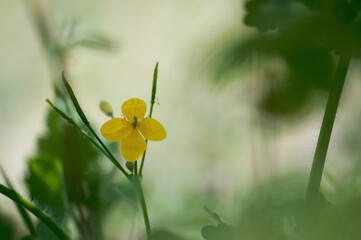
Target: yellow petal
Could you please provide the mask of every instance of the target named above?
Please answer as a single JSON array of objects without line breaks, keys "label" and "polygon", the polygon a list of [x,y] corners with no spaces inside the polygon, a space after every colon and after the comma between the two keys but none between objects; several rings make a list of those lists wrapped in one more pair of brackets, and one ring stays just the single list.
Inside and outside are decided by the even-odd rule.
[{"label": "yellow petal", "polygon": [[149,140],[154,141],[159,141],[165,139],[167,135],[165,130],[161,123],[160,123],[156,120],[152,118],[145,118],[138,123],[137,127],[144,137]]},{"label": "yellow petal", "polygon": [[103,137],[109,141],[114,142],[120,141],[130,134],[131,132],[134,128],[131,123],[130,123],[126,120],[122,118],[114,118],[104,123],[100,130]]},{"label": "yellow petal", "polygon": [[137,129],[133,128],[129,135],[121,141],[120,147],[121,153],[125,160],[130,161],[128,162],[133,162],[135,161],[143,155],[146,148],[146,143],[142,136],[140,134]]},{"label": "yellow petal", "polygon": [[134,121],[134,116],[136,116],[138,120],[142,119],[144,117],[146,110],[146,104],[143,100],[136,98],[131,98],[123,103],[121,108],[122,112],[129,122],[133,123]]}]

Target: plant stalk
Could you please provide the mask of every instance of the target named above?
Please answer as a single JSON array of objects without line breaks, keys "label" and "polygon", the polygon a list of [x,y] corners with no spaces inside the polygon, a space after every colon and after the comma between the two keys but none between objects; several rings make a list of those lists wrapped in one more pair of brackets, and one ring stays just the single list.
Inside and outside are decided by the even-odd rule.
[{"label": "plant stalk", "polygon": [[144,195],[139,177],[139,175],[135,175],[133,179],[131,177],[120,165],[119,163],[104,144],[92,128],[89,123],[86,126],[94,136],[99,143],[99,144],[94,140],[81,128],[68,116],[54,105],[48,98],[47,100],[48,104],[61,116],[77,129],[93,143],[115,166],[127,177],[127,179],[133,183],[133,185],[138,193],[141,205],[147,235],[147,239],[150,239],[151,235],[151,231],[149,218],[146,206]]},{"label": "plant stalk", "polygon": [[86,126],[90,131],[99,143],[110,157],[110,159],[115,166],[129,179],[129,175],[125,170],[120,164],[114,156],[106,146],[93,129],[90,125],[91,124],[86,124]]},{"label": "plant stalk", "polygon": [[334,78],[332,82],[328,99],[321,127],[316,149],[313,160],[308,186],[306,198],[308,200],[313,200],[317,198],[319,194],[321,181],[322,177],[327,154],[329,144],[336,115],[341,95],[345,81],[351,58],[351,56],[349,55],[340,56],[340,57]]},{"label": "plant stalk", "polygon": [[141,183],[139,177],[135,177],[133,181],[135,187],[138,193],[141,206],[144,220],[146,230],[147,240],[150,240],[151,238],[151,230],[149,218],[145,200],[143,191]]}]

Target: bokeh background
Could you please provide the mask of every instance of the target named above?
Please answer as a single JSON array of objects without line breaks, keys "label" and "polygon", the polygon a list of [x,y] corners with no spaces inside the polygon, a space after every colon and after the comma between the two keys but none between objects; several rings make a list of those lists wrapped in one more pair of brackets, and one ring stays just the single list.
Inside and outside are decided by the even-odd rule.
[{"label": "bokeh background", "polygon": [[[258,185],[276,183],[289,192],[296,189],[286,185],[294,182],[299,189],[296,199],[304,193],[322,119],[327,93],[322,87],[314,89],[296,110],[280,114],[260,108],[260,101],[266,97],[272,81],[281,77],[290,66],[282,58],[275,56],[264,58],[256,53],[229,74],[223,74],[226,53],[236,40],[252,40],[258,33],[257,29],[246,26],[243,20],[246,14],[244,2],[238,0],[132,1],[86,1],[82,0],[76,1],[14,1],[6,0],[0,3],[0,163],[19,192],[33,200],[38,200],[28,192],[26,178],[29,174],[28,160],[36,156],[38,138],[45,136],[48,130],[46,117],[50,111],[45,99],[54,97],[53,85],[54,73],[34,20],[31,4],[38,3],[45,15],[47,26],[55,39],[63,39],[71,25],[75,25],[73,34],[77,39],[96,37],[106,42],[106,46],[84,44],[68,53],[66,57],[66,69],[71,83],[81,105],[97,131],[108,118],[99,109],[99,102],[105,100],[112,104],[116,116],[120,116],[120,105],[130,97],[138,97],[149,103],[154,65],[159,60],[157,99],[153,115],[165,126],[168,136],[164,142],[150,142],[144,172],[144,186],[152,227],[172,231],[187,239],[201,239],[202,226],[215,223],[203,207],[207,207],[220,215],[225,222],[234,223],[238,221],[246,203],[253,195],[248,192]],[[360,72],[356,59],[351,65],[336,121],[322,185],[328,199],[342,202],[341,194],[331,191],[338,187],[341,179],[356,185],[344,190],[351,196],[360,190],[356,179],[347,180],[351,170],[357,169],[360,151],[361,113],[359,106],[361,87],[358,77]],[[144,235],[142,218],[136,198],[134,206],[123,200],[112,205],[112,210],[103,215],[103,231],[108,239],[140,239]],[[4,197],[0,197],[0,214],[8,216],[6,222],[14,224],[21,221],[14,204]],[[112,166],[106,158],[100,158],[98,163],[106,171],[111,171]],[[18,223],[14,235],[21,236],[27,229]],[[118,173],[113,182],[124,181]],[[337,55],[331,54],[331,60],[337,60]],[[113,151],[120,157],[116,145]],[[277,192],[275,187],[269,191]],[[296,88],[296,93],[303,88]],[[334,69],[331,63],[330,72]]]}]

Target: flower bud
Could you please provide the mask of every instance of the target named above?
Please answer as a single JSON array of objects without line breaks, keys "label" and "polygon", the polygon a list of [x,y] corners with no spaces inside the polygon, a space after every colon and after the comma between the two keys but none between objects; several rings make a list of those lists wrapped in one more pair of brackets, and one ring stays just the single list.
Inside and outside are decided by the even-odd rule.
[{"label": "flower bud", "polygon": [[102,112],[108,116],[113,118],[113,111],[112,107],[109,103],[105,101],[101,101],[99,106]]},{"label": "flower bud", "polygon": [[74,93],[65,76],[65,72],[62,72],[62,78],[64,85],[65,86],[73,104],[79,116],[83,122],[84,124],[89,125],[89,123],[86,117],[86,116],[83,111],[78,102],[77,98],[76,98]]},{"label": "flower bud", "polygon": [[134,167],[134,163],[132,162],[130,162],[126,161],[126,165],[127,169],[131,172],[133,172]]}]

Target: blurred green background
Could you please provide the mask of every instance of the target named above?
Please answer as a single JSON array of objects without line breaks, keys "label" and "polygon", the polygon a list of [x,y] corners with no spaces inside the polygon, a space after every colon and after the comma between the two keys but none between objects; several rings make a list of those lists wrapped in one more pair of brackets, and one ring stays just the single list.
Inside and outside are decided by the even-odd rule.
[{"label": "blurred green background", "polygon": [[[121,174],[115,172],[108,160],[100,156],[85,139],[77,135],[50,111],[44,99],[56,97],[53,88],[57,81],[52,64],[38,33],[32,5],[38,2],[51,36],[61,42],[68,36],[71,26],[75,26],[72,39],[78,40],[79,46],[67,52],[65,65],[73,88],[85,112],[97,131],[108,118],[98,109],[99,101],[106,100],[112,104],[115,116],[121,116],[120,106],[127,98],[136,97],[149,102],[155,61],[160,61],[156,104],[153,115],[166,127],[168,137],[164,142],[150,142],[144,173],[144,186],[152,227],[173,232],[186,239],[202,239],[201,231],[204,226],[217,224],[203,208],[207,207],[221,216],[222,220],[243,230],[243,239],[295,239],[295,210],[303,200],[325,105],[328,87],[341,49],[327,44],[303,44],[305,39],[298,37],[295,24],[304,19],[318,14],[319,9],[305,1],[249,1],[260,4],[248,5],[239,0],[131,1],[53,1],[0,1],[0,162],[18,191],[48,209],[55,218],[69,227],[74,236],[86,236],[78,232],[75,221],[67,220],[62,190],[62,174],[66,174],[65,184],[75,189],[67,189],[71,209],[85,209],[89,216],[88,228],[101,221],[101,231],[105,239],[143,239],[144,226],[137,200]],[[343,204],[356,198],[360,193],[359,165],[361,149],[361,111],[359,107],[361,88],[357,58],[351,65],[336,121],[322,185],[324,196],[334,204]],[[6,217],[4,223],[13,225],[15,240],[26,234],[14,204],[4,197],[0,197],[0,213]],[[90,193],[78,196],[79,188],[84,188],[84,181]],[[79,147],[64,152],[66,144]],[[119,159],[118,145],[111,147]],[[346,209],[361,209],[350,203]],[[269,35],[258,32],[269,31]],[[44,234],[43,239],[51,239]]]}]

